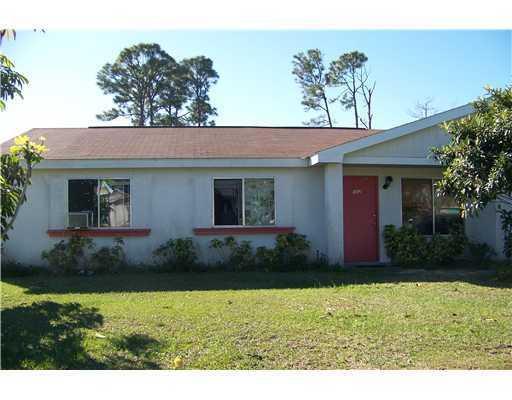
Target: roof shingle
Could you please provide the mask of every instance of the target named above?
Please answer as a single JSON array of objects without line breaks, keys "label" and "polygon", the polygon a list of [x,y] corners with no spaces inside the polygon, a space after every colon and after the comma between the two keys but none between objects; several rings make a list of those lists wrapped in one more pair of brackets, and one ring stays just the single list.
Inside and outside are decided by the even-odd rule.
[{"label": "roof shingle", "polygon": [[[285,128],[263,127],[209,127],[163,128],[106,127],[102,128],[41,128],[29,130],[28,135],[35,139],[44,135],[48,149],[44,159],[55,160],[63,159],[70,160],[101,159],[170,159],[225,158],[304,158],[325,149],[359,139],[380,132],[376,130],[370,130],[347,128]],[[11,140],[1,144],[3,153],[11,144]]]}]

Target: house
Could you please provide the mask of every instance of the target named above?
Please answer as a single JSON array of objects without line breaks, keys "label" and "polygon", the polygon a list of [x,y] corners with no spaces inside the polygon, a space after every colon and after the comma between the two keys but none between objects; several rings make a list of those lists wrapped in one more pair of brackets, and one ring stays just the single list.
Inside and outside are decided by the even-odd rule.
[{"label": "house", "polygon": [[[49,152],[35,170],[27,201],[22,208],[5,250],[8,256],[25,263],[39,264],[41,252],[63,238],[75,234],[93,237],[99,245],[111,245],[113,237],[125,237],[127,257],[133,262],[148,261],[154,249],[169,238],[194,237],[199,245],[201,259],[207,262],[215,257],[208,245],[211,238],[229,235],[252,242],[254,246],[272,246],[276,234],[290,232],[306,234],[311,243],[312,255],[325,254],[332,263],[372,263],[388,261],[382,239],[383,227],[389,224],[399,226],[405,221],[414,224],[423,234],[446,233],[448,222],[459,217],[457,205],[449,198],[433,198],[432,183],[441,176],[441,168],[429,155],[431,147],[446,144],[449,138],[438,124],[466,116],[472,112],[471,105],[465,105],[410,123],[383,131],[345,128],[207,127],[202,128],[120,127],[33,129],[28,134],[35,139],[44,135]],[[488,243],[501,255],[503,242],[495,207],[493,203],[479,217],[464,221],[466,232],[471,239]]]}]

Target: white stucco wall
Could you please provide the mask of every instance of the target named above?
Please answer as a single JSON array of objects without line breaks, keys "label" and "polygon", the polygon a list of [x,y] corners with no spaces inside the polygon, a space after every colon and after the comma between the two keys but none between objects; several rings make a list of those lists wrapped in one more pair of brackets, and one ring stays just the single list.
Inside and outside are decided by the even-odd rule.
[{"label": "white stucco wall", "polygon": [[[326,254],[324,215],[324,176],[323,167],[310,168],[177,168],[50,170],[36,170],[28,194],[28,201],[24,204],[6,245],[5,254],[21,262],[41,265],[41,251],[48,249],[61,238],[48,238],[47,229],[64,229],[67,223],[67,180],[79,178],[129,178],[131,182],[132,228],[151,228],[151,236],[125,238],[127,256],[133,262],[150,261],[152,250],[171,237],[194,237],[199,245],[202,261],[212,260],[215,254],[208,247],[211,236],[194,236],[192,229],[198,227],[211,227],[213,223],[213,177],[275,177],[276,226],[295,226],[297,233],[306,234],[311,243],[311,252],[314,257],[317,251]],[[275,235],[239,235],[238,240],[250,240],[255,248],[262,245],[273,246]],[[110,245],[113,238],[93,238],[97,245]]]},{"label": "white stucco wall", "polygon": [[[129,178],[131,182],[132,228],[151,228],[150,237],[125,237],[127,257],[133,262],[149,262],[154,249],[169,238],[193,237],[199,246],[201,260],[206,262],[215,260],[216,254],[208,246],[211,236],[194,236],[192,228],[213,226],[213,177],[275,177],[277,226],[294,226],[297,233],[306,234],[311,243],[311,256],[315,257],[317,252],[327,255],[332,262],[343,262],[343,175],[379,176],[379,261],[388,262],[382,238],[382,232],[385,225],[392,224],[400,226],[402,222],[401,197],[401,178],[440,178],[441,170],[437,167],[403,167],[330,164],[306,168],[295,167],[277,168],[167,168],[36,170],[28,194],[28,201],[23,206],[5,248],[5,254],[23,263],[39,265],[41,252],[62,239],[48,237],[46,229],[64,229],[67,223],[67,180],[79,178]],[[487,243],[496,249],[497,255],[502,256],[502,235],[494,204],[482,212],[478,217],[466,221],[466,231],[471,240]],[[273,246],[275,235],[235,235],[238,240],[250,240],[254,246]],[[97,245],[111,245],[113,238],[94,238]],[[381,188],[387,175],[393,177],[393,182],[388,189]]]}]

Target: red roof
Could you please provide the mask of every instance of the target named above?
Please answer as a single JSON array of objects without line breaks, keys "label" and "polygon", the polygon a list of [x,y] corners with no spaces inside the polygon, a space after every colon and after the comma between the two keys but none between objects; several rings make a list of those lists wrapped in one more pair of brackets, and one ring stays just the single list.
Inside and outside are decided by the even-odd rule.
[{"label": "red roof", "polygon": [[[96,159],[164,159],[229,158],[304,158],[325,149],[359,139],[380,132],[376,130],[370,130],[350,128],[289,128],[267,127],[200,127],[169,128],[105,127],[100,128],[44,128],[32,129],[27,133],[34,139],[44,135],[48,149],[44,159],[56,160],[61,159],[73,160]],[[12,140],[2,143],[2,152],[11,145]]]}]

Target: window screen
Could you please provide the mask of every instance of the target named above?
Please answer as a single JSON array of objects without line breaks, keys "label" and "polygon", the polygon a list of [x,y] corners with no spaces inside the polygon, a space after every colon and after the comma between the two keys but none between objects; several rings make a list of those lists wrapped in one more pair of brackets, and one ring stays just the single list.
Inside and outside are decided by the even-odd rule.
[{"label": "window screen", "polygon": [[245,197],[245,224],[250,226],[263,225],[271,225],[275,224],[274,186],[274,179],[247,178],[244,183]]}]

